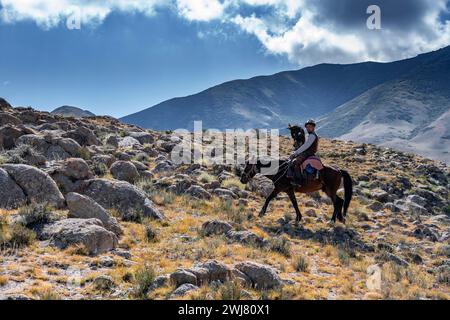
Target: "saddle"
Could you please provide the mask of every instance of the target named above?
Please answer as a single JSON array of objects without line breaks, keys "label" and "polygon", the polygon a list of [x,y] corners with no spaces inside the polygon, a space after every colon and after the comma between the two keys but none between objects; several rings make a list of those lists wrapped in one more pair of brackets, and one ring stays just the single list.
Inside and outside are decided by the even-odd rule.
[{"label": "saddle", "polygon": [[324,169],[324,167],[320,157],[316,156],[311,156],[307,158],[300,164],[300,168],[302,172],[306,170],[309,166],[318,171],[320,171]]},{"label": "saddle", "polygon": [[318,156],[309,156],[302,162],[297,160],[292,164],[288,170],[288,178],[292,179],[294,185],[303,185],[311,182],[319,178],[319,173],[324,167],[321,160]]}]

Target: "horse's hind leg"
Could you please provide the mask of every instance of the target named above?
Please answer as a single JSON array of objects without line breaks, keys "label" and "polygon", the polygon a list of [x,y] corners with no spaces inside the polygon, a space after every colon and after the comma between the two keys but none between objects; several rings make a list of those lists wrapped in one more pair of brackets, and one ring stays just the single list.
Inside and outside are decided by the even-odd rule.
[{"label": "horse's hind leg", "polygon": [[343,215],[343,208],[344,200],[338,196],[336,196],[335,211],[336,211],[338,220],[342,223],[345,224],[345,218]]},{"label": "horse's hind leg", "polygon": [[[339,204],[338,196],[337,195],[335,190],[334,192],[329,188],[325,188],[325,193],[329,196],[332,201],[333,205],[333,210],[334,208],[333,214],[331,220],[334,224],[335,223],[337,218],[339,217],[340,222],[341,221],[339,216],[342,216],[342,214],[338,212]],[[342,202],[340,207],[342,211],[343,202],[341,198],[341,200]]]},{"label": "horse's hind leg", "polygon": [[296,212],[296,223],[299,223],[302,219],[302,215],[300,210],[298,207],[297,199],[296,198],[294,189],[289,189],[289,190],[285,192],[287,193],[289,197]]}]

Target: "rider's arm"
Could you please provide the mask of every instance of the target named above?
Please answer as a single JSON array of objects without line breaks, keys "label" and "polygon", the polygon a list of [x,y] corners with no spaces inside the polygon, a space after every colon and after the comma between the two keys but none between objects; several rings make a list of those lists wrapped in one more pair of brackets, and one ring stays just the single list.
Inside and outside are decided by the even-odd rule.
[{"label": "rider's arm", "polygon": [[316,137],[314,134],[310,134],[308,137],[307,141],[298,149],[295,151],[294,156],[296,157],[300,155],[301,153],[305,151],[312,146],[315,141]]}]

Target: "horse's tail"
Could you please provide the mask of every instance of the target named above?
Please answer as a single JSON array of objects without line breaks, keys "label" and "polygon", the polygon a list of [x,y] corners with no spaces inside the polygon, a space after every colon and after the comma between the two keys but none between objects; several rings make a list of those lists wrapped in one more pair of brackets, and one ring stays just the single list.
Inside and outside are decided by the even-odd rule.
[{"label": "horse's tail", "polygon": [[348,172],[344,170],[340,170],[343,177],[344,187],[345,192],[344,199],[344,203],[343,212],[344,216],[346,216],[350,203],[352,199],[353,191],[353,184],[352,179]]}]

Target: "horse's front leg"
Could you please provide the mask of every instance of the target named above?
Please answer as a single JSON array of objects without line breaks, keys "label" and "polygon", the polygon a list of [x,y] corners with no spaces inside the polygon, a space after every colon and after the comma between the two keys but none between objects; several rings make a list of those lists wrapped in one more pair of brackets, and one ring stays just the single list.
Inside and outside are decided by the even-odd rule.
[{"label": "horse's front leg", "polygon": [[276,191],[274,190],[269,196],[266,200],[263,207],[260,212],[259,215],[259,217],[263,217],[266,213],[268,207],[271,201],[278,195],[278,191]]},{"label": "horse's front leg", "polygon": [[302,219],[302,215],[300,210],[298,206],[297,200],[295,194],[295,190],[292,188],[285,192],[288,194],[288,195],[296,212],[296,223],[298,224]]}]

